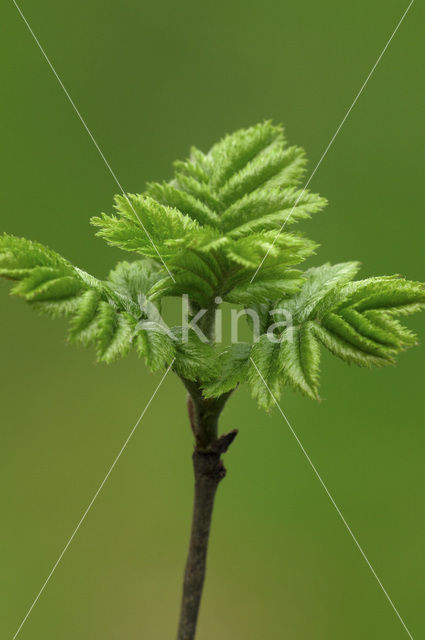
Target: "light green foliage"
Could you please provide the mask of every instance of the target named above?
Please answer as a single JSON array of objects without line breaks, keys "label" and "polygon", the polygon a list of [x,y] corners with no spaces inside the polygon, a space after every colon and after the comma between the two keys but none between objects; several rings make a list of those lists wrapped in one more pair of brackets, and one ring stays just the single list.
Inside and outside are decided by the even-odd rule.
[{"label": "light green foliage", "polygon": [[253,397],[261,407],[266,408],[273,406],[273,397],[279,400],[281,385],[279,375],[279,370],[277,364],[281,346],[280,343],[270,341],[266,334],[263,334],[253,346],[250,361],[247,372],[247,380]]},{"label": "light green foliage", "polygon": [[219,355],[219,367],[218,374],[208,383],[204,387],[204,393],[206,397],[215,397],[232,390],[245,380],[247,375],[252,347],[251,343],[235,343]]},{"label": "light green foliage", "polygon": [[147,366],[154,371],[170,364],[176,356],[176,348],[173,341],[157,323],[149,321],[143,321],[139,323],[138,330],[134,338],[137,353],[144,358]]},{"label": "light green foliage", "polygon": [[[246,381],[259,405],[268,409],[286,384],[312,398],[318,398],[320,351],[322,346],[346,362],[364,366],[391,364],[397,353],[416,343],[416,336],[402,325],[398,318],[425,307],[425,285],[394,276],[354,281],[360,266],[355,262],[315,267],[303,272],[297,266],[316,251],[315,243],[289,228],[325,207],[326,200],[301,188],[306,162],[303,150],[286,144],[282,128],[266,122],[227,136],[205,153],[193,147],[187,160],[174,163],[174,177],[168,182],[148,184],[145,193],[116,196],[114,214],[103,214],[91,220],[107,243],[140,255],[142,259],[119,263],[105,280],[98,280],[49,249],[37,243],[7,235],[0,236],[0,275],[15,282],[11,292],[25,299],[33,307],[54,316],[63,315],[70,319],[69,340],[95,346],[98,360],[109,362],[127,354],[132,347],[152,371],[172,365],[178,376],[201,383],[206,397],[219,397]],[[194,331],[181,327],[165,328],[159,315],[163,298],[188,294],[193,314],[202,307],[214,314],[217,298],[255,310],[260,318],[260,334],[254,344],[238,343],[220,351],[210,338],[204,343]]]},{"label": "light green foliage", "polygon": [[[416,343],[416,336],[400,324],[396,318],[425,308],[425,284],[411,282],[397,276],[374,278],[358,281],[350,281],[359,269],[357,263],[343,263],[332,266],[328,264],[305,271],[305,281],[299,293],[288,300],[271,302],[267,307],[263,306],[263,333],[252,351],[253,360],[262,373],[274,394],[278,397],[281,385],[287,384],[313,398],[318,398],[320,355],[320,344],[345,362],[364,367],[392,364],[397,353]],[[269,318],[268,327],[282,319],[282,310],[287,312],[291,320],[290,326],[284,327],[277,336],[280,340],[273,353],[266,335],[267,314]],[[252,362],[247,378],[260,404],[267,408],[274,404],[270,394],[265,395],[255,367]]]},{"label": "light green foliage", "polygon": [[175,327],[171,330],[176,339],[176,359],[174,367],[176,372],[181,376],[190,380],[199,380],[203,382],[208,382],[213,379],[216,379],[219,374],[218,356],[215,349],[209,344],[202,342],[192,330],[187,331],[181,327]]},{"label": "light green foliage", "polygon": [[282,374],[282,382],[290,385],[295,389],[300,391],[313,398],[317,397],[317,391],[319,375],[320,359],[320,348],[314,333],[314,325],[310,322],[305,322],[302,325],[287,329],[285,333],[282,337],[281,347],[279,351],[277,367]]},{"label": "light green foliage", "polygon": [[[157,248],[177,282],[168,277],[158,286],[162,295],[178,295],[190,291],[192,299],[202,306],[219,294],[225,301],[248,304],[292,292],[298,282],[295,270],[288,279],[287,267],[298,264],[313,253],[317,245],[301,235],[284,231],[277,236],[277,232],[287,220],[288,225],[323,209],[325,199],[298,188],[304,173],[305,157],[301,148],[287,146],[282,129],[267,122],[225,137],[206,154],[194,148],[188,160],[175,163],[174,179],[167,183],[150,183],[145,194],[116,197],[116,214],[92,218],[92,223],[99,228],[98,234],[115,246],[157,259]],[[250,280],[267,252],[269,256],[251,285]]]}]

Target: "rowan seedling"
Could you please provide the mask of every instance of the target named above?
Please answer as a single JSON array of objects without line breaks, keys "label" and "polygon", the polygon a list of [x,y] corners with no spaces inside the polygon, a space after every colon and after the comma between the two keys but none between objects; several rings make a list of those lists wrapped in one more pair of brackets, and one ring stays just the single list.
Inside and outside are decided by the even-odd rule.
[{"label": "rowan seedling", "polygon": [[[299,265],[316,251],[317,244],[291,229],[294,224],[323,209],[326,200],[300,188],[306,162],[303,150],[286,144],[282,128],[266,122],[225,137],[206,154],[193,147],[187,160],[176,162],[172,181],[148,184],[144,193],[116,196],[114,214],[104,214],[91,220],[99,235],[112,245],[142,257],[133,262],[120,262],[104,281],[92,276],[41,244],[9,235],[0,236],[0,275],[17,282],[10,292],[25,299],[32,307],[53,316],[67,315],[70,319],[69,340],[86,345],[94,345],[98,360],[109,363],[135,349],[152,371],[170,368],[181,378],[188,392],[189,417],[194,436],[195,497],[191,539],[185,574],[178,640],[194,640],[205,573],[208,540],[216,488],[226,473],[221,458],[236,436],[236,431],[219,436],[218,419],[230,395],[240,384],[247,384],[261,408],[270,409],[286,384],[312,398],[318,398],[320,355],[322,346],[346,362],[363,367],[391,365],[397,353],[416,343],[416,336],[400,323],[399,318],[425,307],[425,285],[394,275],[355,280],[359,265],[355,261],[300,270]],[[215,342],[216,311],[221,301],[244,307],[256,337],[252,342],[237,342],[225,348]],[[166,328],[161,318],[161,302],[169,296],[189,300],[189,320],[197,319],[194,325]]]}]

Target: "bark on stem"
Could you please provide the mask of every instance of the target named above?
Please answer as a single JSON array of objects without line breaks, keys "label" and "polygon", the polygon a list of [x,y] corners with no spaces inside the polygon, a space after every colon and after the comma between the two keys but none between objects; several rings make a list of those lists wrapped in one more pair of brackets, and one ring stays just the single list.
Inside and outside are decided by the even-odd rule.
[{"label": "bark on stem", "polygon": [[193,454],[193,461],[195,481],[195,493],[191,535],[187,560],[184,577],[183,594],[177,640],[194,640],[206,569],[206,562],[210,530],[215,496],[218,485],[225,475],[226,471],[220,456],[225,453],[237,434],[237,429],[216,439],[206,448],[200,448],[197,444]]}]

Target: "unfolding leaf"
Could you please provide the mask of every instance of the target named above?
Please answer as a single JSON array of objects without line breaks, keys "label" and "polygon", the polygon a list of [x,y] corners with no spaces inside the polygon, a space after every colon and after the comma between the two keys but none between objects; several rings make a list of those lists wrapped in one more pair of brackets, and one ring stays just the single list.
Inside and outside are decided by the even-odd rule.
[{"label": "unfolding leaf", "polygon": [[204,386],[204,393],[205,397],[217,397],[232,390],[239,384],[245,381],[247,374],[250,360],[249,360],[252,347],[249,343],[237,343],[232,345],[219,356],[219,365],[220,369],[216,378],[212,380]]},{"label": "unfolding leaf", "polygon": [[300,326],[286,329],[282,337],[281,347],[279,352],[278,365],[277,365],[282,373],[284,382],[289,385],[307,395],[313,399],[317,399],[318,395],[319,372],[320,362],[320,347],[314,332],[314,327],[312,322],[307,322]]},{"label": "unfolding leaf", "polygon": [[175,344],[176,346],[176,357],[173,368],[180,376],[189,380],[193,380],[205,382],[212,380],[219,374],[219,361],[217,352],[211,344],[202,342],[195,332],[191,329],[180,327],[173,327],[172,331],[177,340]]},{"label": "unfolding leaf", "polygon": [[259,339],[253,346],[251,353],[247,379],[253,398],[257,401],[260,407],[269,410],[274,404],[274,399],[278,400],[280,395],[281,383],[279,376],[278,359],[281,343],[271,341],[267,335],[263,335]]}]

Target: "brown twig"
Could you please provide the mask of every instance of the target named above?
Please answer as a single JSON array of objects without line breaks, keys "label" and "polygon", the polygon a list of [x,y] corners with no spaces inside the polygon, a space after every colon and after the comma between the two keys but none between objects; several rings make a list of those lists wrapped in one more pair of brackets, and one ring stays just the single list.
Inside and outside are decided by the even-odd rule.
[{"label": "brown twig", "polygon": [[221,457],[228,449],[238,432],[234,430],[219,437],[211,438],[212,434],[216,432],[218,417],[227,398],[218,402],[210,403],[201,396],[193,397],[193,388],[188,400],[189,417],[197,443],[193,453],[193,461],[195,484],[194,504],[190,542],[184,577],[183,594],[177,640],[194,640],[205,576],[208,545],[215,497],[219,483],[225,476],[226,472]]}]

